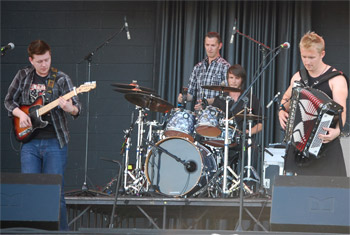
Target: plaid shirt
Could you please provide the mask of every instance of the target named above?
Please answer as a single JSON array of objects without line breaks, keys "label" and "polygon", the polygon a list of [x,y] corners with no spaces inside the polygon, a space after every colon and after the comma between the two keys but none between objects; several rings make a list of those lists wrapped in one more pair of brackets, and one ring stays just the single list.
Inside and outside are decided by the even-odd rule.
[{"label": "plaid shirt", "polygon": [[[30,87],[33,81],[35,71],[34,67],[26,67],[26,68],[19,70],[13,80],[9,87],[8,92],[6,96],[4,101],[5,107],[8,111],[9,118],[13,116],[12,111],[17,107],[24,105],[30,105]],[[69,137],[68,124],[66,114],[64,110],[59,107],[55,107],[50,111],[53,123],[56,133],[58,139],[60,143],[61,148],[69,142]],[[56,81],[52,90],[52,95],[51,100],[54,100],[67,93],[73,90],[73,85],[70,77],[66,74],[58,70]],[[77,96],[72,97],[73,104],[77,107],[79,111],[77,115],[73,117],[74,119],[78,117],[80,113],[81,109],[81,105]],[[51,69],[49,73],[48,78],[50,78],[51,74]]]},{"label": "plaid shirt", "polygon": [[226,87],[227,83],[226,77],[228,68],[231,66],[226,60],[219,56],[219,57],[213,60],[210,65],[207,58],[195,65],[189,80],[188,93],[195,97],[196,94],[197,99],[206,98],[213,98],[219,95],[219,91],[204,89],[200,86],[207,85],[221,85],[224,81]]}]

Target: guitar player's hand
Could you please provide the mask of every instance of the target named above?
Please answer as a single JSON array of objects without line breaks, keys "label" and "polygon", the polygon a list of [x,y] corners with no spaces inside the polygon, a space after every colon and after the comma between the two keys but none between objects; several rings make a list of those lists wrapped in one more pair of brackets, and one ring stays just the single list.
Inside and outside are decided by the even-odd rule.
[{"label": "guitar player's hand", "polygon": [[77,113],[77,109],[73,104],[72,99],[65,100],[63,97],[59,97],[59,105],[64,111],[69,113],[73,115],[75,115]]},{"label": "guitar player's hand", "polygon": [[30,117],[24,112],[20,109],[19,108],[15,108],[12,113],[13,113],[13,115],[19,118],[19,126],[20,128],[24,128],[31,127],[32,125]]}]

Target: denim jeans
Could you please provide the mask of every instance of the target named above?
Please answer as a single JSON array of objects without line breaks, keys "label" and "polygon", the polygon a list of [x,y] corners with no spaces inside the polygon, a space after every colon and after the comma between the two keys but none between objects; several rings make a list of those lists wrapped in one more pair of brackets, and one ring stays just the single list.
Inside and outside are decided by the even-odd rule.
[{"label": "denim jeans", "polygon": [[36,173],[53,174],[57,174],[62,175],[61,199],[60,202],[60,230],[68,230],[67,215],[66,206],[64,196],[64,173],[66,165],[67,159],[67,145],[60,149],[59,141],[56,139],[34,139],[22,145],[21,154],[21,173]]}]

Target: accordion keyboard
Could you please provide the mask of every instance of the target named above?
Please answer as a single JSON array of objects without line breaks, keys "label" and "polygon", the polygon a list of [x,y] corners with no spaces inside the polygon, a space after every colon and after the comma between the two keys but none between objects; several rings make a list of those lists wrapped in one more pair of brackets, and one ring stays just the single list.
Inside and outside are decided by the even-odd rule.
[{"label": "accordion keyboard", "polygon": [[326,131],[322,128],[324,127],[328,128],[331,124],[334,116],[326,113],[322,116],[322,118],[319,125],[315,135],[315,139],[314,137],[313,140],[310,145],[309,152],[314,155],[317,156],[320,150],[322,145],[322,141],[318,137],[319,134],[326,134]]}]

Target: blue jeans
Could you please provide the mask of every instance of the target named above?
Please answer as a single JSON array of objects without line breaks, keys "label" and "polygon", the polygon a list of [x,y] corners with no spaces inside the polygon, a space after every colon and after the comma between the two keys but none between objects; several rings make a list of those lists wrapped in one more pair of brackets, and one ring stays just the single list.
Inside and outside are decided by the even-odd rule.
[{"label": "blue jeans", "polygon": [[56,139],[34,139],[22,145],[21,154],[21,173],[36,173],[53,174],[57,174],[62,175],[61,197],[60,204],[60,230],[68,230],[67,214],[65,201],[64,196],[64,173],[66,165],[67,159],[67,145],[60,149],[59,141]]}]

